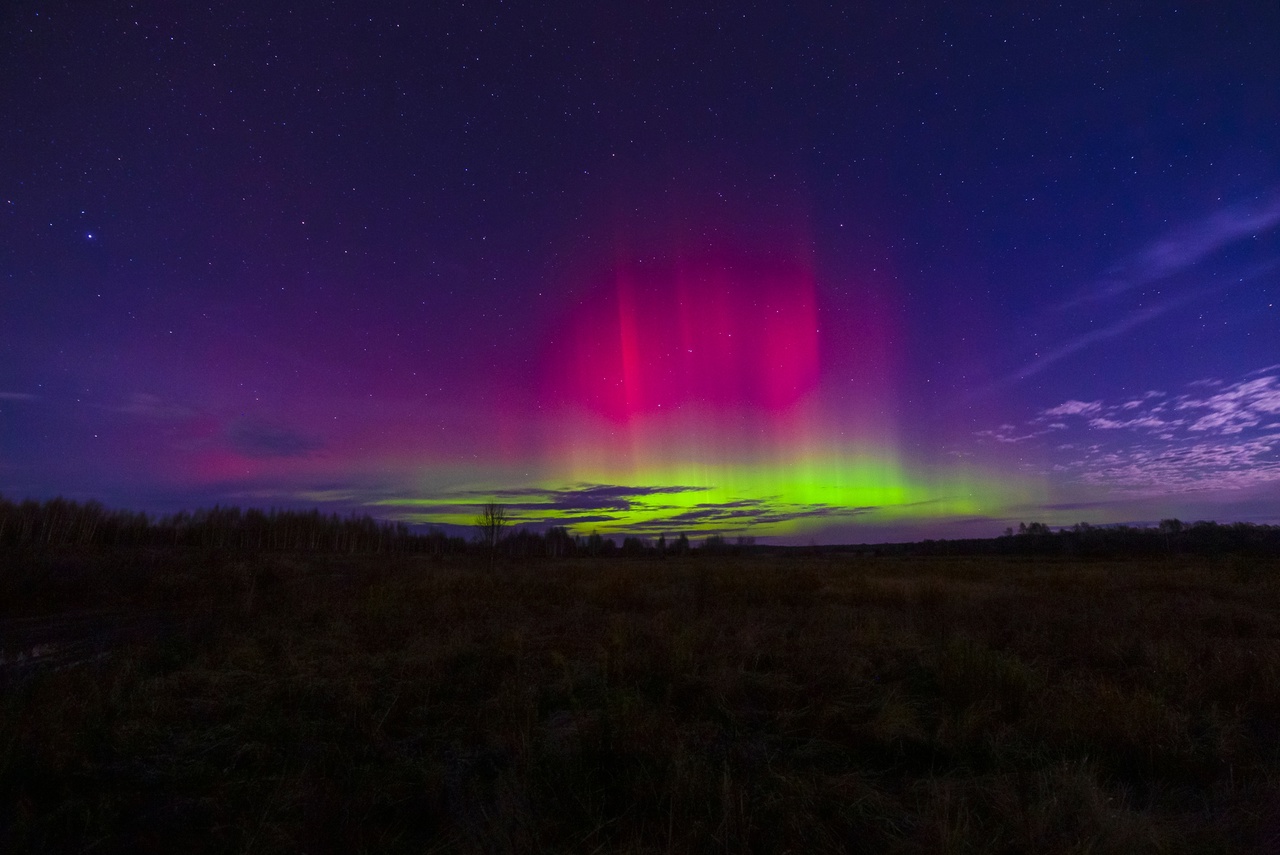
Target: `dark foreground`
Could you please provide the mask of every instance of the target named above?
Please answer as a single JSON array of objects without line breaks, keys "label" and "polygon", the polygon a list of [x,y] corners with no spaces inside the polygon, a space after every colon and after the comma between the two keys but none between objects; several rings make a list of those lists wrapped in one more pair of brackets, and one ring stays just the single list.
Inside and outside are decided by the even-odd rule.
[{"label": "dark foreground", "polygon": [[0,607],[0,851],[183,852],[785,852],[1223,853],[1280,851],[1280,565],[1248,558],[1083,563],[1045,559],[726,558],[578,561],[496,568],[413,559],[251,558],[124,554],[13,562]]}]

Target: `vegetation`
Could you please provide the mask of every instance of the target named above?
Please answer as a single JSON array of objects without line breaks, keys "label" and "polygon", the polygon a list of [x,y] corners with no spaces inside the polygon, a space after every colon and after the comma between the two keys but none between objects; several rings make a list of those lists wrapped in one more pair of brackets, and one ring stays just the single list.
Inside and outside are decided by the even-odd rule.
[{"label": "vegetation", "polygon": [[144,513],[108,510],[97,502],[80,503],[60,498],[41,503],[31,500],[18,503],[0,498],[0,551],[41,550],[70,547],[177,547],[202,550],[329,552],[342,554],[428,552],[436,555],[464,550],[465,542],[439,533],[413,534],[404,523],[379,522],[369,516],[342,518],[336,515],[323,515],[318,511],[262,510],[218,507],[154,518]]},{"label": "vegetation", "polygon": [[484,505],[475,522],[478,543],[487,555],[490,569],[492,569],[501,543],[503,530],[508,523],[505,506],[491,502]]},{"label": "vegetation", "polygon": [[554,561],[501,557],[492,573],[482,553],[364,555],[193,549],[148,545],[9,552],[2,573],[23,578],[0,601],[0,850],[6,851],[937,852],[1272,852],[1280,838],[1280,561],[1244,555],[1107,560],[1034,556],[936,557],[688,552]]},{"label": "vegetation", "polygon": [[[653,541],[634,536],[625,537],[620,549],[612,538],[598,533],[576,537],[560,526],[541,532],[515,526],[504,505],[490,502],[479,508],[472,542],[434,530],[424,533],[413,532],[404,522],[380,522],[368,515],[343,518],[311,511],[241,509],[236,507],[217,507],[153,518],[144,513],[108,510],[96,502],[80,503],[63,499],[15,503],[0,497],[0,553],[37,551],[70,547],[177,547],[196,550],[352,554],[430,554],[436,557],[474,552],[493,562],[500,556],[514,559],[625,556],[683,556],[695,550],[686,533],[678,533],[669,543],[664,535]],[[1103,557],[1152,556],[1179,553],[1214,555],[1233,553],[1280,557],[1280,526],[1202,521],[1189,524],[1166,518],[1155,528],[1079,524],[1055,531],[1042,522],[1021,523],[1016,534],[1011,526],[998,538],[810,548],[810,552],[891,555],[1039,555]],[[787,551],[786,547],[759,546],[750,535],[733,539],[711,532],[695,549],[703,555],[739,555]]]},{"label": "vegetation", "polygon": [[980,555],[1039,555],[1096,557],[1149,556],[1176,554],[1222,555],[1228,553],[1261,556],[1280,556],[1280,526],[1243,523],[1222,524],[1210,521],[1198,521],[1187,525],[1178,519],[1164,519],[1155,528],[1123,525],[1095,526],[1084,522],[1055,531],[1043,523],[1021,523],[1017,532],[1010,528],[1000,538],[944,541],[925,541],[919,544],[904,544],[885,548],[886,552],[921,554]]}]

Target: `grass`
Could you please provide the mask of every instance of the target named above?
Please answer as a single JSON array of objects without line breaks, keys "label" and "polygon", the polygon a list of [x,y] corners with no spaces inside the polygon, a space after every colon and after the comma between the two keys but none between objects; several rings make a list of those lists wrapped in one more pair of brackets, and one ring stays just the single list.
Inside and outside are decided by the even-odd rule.
[{"label": "grass", "polygon": [[84,587],[124,626],[134,612],[150,616],[137,632],[115,631],[107,657],[0,678],[0,848],[5,851],[378,852],[516,852],[1263,853],[1280,847],[1280,565],[1242,559],[1103,562],[1005,558],[966,559],[775,557],[583,560],[496,568],[414,559],[167,557],[151,554],[144,573],[119,556],[77,558],[78,573],[45,586],[46,563],[24,567],[22,597],[5,601],[9,618],[51,608],[85,607]]}]

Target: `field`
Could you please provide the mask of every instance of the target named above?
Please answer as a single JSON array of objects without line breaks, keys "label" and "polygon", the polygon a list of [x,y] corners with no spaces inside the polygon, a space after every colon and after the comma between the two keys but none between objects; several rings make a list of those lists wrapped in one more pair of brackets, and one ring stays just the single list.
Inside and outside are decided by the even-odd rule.
[{"label": "field", "polygon": [[0,850],[7,852],[550,852],[1223,853],[1280,851],[1280,564],[1241,557],[1087,562],[1036,558],[938,559],[802,555],[576,560],[503,566],[457,559],[202,555],[136,551],[14,559],[0,590]]}]

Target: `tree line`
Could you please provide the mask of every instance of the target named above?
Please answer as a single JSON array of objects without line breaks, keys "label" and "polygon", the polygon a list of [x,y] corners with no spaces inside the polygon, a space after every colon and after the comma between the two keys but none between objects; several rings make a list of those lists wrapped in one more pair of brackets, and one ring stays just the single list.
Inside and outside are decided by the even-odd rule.
[{"label": "tree line", "polygon": [[[242,551],[322,552],[340,554],[371,554],[484,555],[492,565],[496,558],[513,559],[591,557],[662,557],[692,554],[735,555],[763,551],[784,551],[785,547],[757,546],[751,537],[728,538],[712,533],[696,545],[684,533],[650,539],[627,535],[619,544],[614,538],[596,533],[575,536],[562,526],[540,532],[508,525],[505,509],[498,505],[485,506],[476,522],[476,536],[470,540],[438,530],[417,533],[404,523],[380,521],[368,516],[324,514],[317,510],[264,510],[222,506],[159,516],[138,512],[108,509],[96,501],[79,502],[62,498],[16,502],[0,497],[0,551],[31,550],[83,547],[158,547]],[[1055,529],[1041,522],[1022,523],[999,537],[840,547],[801,547],[796,549],[836,554],[852,550],[877,555],[1052,555],[1089,557],[1235,553],[1280,556],[1280,526],[1248,523],[1192,522],[1166,518],[1154,527],[1081,524]]]},{"label": "tree line", "polygon": [[[0,497],[0,551],[111,547],[138,547],[260,552],[318,552],[342,554],[426,554],[434,556],[480,554],[492,561],[498,557],[515,559],[663,555],[683,555],[695,550],[688,537],[682,533],[668,542],[664,535],[655,541],[627,536],[619,547],[613,538],[596,534],[574,536],[564,527],[553,527],[544,532],[508,527],[505,507],[486,505],[475,523],[476,535],[472,540],[438,531],[414,532],[406,523],[379,521],[368,515],[346,517],[314,511],[275,509],[267,511],[226,506],[154,516],[141,512],[108,509],[96,501],[79,502],[62,498],[16,502]],[[752,539],[742,537],[732,546],[722,537],[712,534],[699,547],[709,553],[738,551]]]},{"label": "tree line", "polygon": [[466,540],[435,531],[424,534],[412,532],[405,523],[377,521],[369,515],[344,517],[312,511],[243,509],[223,506],[154,517],[145,513],[108,509],[96,501],[78,502],[60,497],[42,502],[28,500],[18,503],[0,497],[0,549],[7,550],[79,547],[169,547],[214,550],[327,552],[332,553],[411,553],[454,554],[467,549]]},{"label": "tree line", "polygon": [[1045,555],[1095,557],[1131,556],[1137,557],[1173,554],[1209,555],[1220,554],[1238,554],[1280,556],[1280,525],[1257,524],[1244,522],[1222,523],[1207,521],[1185,522],[1169,517],[1155,526],[1095,525],[1083,522],[1056,530],[1041,522],[1020,523],[1017,529],[1007,528],[1002,536],[988,539],[936,540],[878,548],[882,555],[895,552],[942,555]]}]

